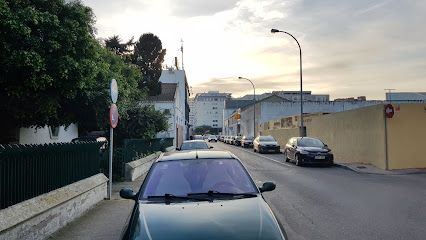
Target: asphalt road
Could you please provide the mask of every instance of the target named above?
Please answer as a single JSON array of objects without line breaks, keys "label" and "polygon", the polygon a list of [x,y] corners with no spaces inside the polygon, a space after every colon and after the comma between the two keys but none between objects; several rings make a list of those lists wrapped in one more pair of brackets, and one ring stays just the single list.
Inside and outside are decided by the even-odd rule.
[{"label": "asphalt road", "polygon": [[227,150],[239,157],[259,186],[266,181],[273,181],[278,185],[274,191],[263,194],[275,214],[286,230],[289,239],[411,239],[426,239],[426,174],[394,175],[377,175],[358,173],[335,167],[298,167],[291,163],[286,163],[283,158],[283,154],[264,154],[254,153],[252,148],[246,149],[218,142],[209,144],[215,147],[211,150]]}]

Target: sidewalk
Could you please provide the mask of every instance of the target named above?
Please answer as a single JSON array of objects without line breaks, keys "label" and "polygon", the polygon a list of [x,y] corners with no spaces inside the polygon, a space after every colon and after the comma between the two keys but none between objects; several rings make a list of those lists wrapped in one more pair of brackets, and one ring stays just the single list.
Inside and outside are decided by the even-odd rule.
[{"label": "sidewalk", "polygon": [[421,174],[421,173],[425,174],[426,173],[426,169],[415,169],[417,168],[411,169],[387,170],[385,170],[381,169],[369,164],[357,163],[335,163],[334,167],[338,167],[346,169],[352,171],[360,173],[370,174],[387,175],[396,175],[417,174]]},{"label": "sidewalk", "polygon": [[50,237],[49,239],[85,239],[89,240],[94,239],[120,239],[121,233],[125,223],[132,209],[134,204],[133,200],[122,199],[119,195],[120,190],[123,188],[131,188],[134,192],[138,191],[143,181],[143,177],[142,177],[132,182],[119,182],[113,183],[111,200],[104,200],[85,213],[85,214],[68,225]]}]

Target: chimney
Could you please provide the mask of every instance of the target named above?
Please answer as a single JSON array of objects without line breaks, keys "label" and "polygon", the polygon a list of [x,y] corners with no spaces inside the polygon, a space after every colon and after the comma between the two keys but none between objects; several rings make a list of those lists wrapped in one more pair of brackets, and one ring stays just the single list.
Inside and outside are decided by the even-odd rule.
[{"label": "chimney", "polygon": [[175,59],[175,64],[176,70],[180,70],[179,67],[178,60],[176,56]]}]

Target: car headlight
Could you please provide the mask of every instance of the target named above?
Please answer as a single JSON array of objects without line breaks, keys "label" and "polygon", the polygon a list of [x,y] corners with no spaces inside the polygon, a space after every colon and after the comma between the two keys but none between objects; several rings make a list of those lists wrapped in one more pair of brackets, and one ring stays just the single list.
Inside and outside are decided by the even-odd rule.
[{"label": "car headlight", "polygon": [[309,154],[309,152],[304,150],[300,150],[300,152],[299,150],[300,154]]}]

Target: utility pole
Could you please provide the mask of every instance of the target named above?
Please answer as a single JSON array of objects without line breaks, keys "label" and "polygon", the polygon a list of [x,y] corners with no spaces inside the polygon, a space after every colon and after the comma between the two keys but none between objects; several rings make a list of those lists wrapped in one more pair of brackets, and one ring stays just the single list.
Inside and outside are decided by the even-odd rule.
[{"label": "utility pole", "polygon": [[389,101],[390,105],[392,100],[391,99],[391,91],[393,90],[397,90],[395,89],[385,89],[383,90],[388,90],[389,92]]},{"label": "utility pole", "polygon": [[183,55],[183,39],[181,39],[181,48],[178,50],[182,52],[182,70],[184,70],[184,66]]}]

